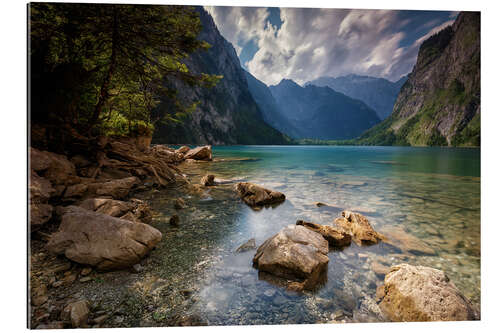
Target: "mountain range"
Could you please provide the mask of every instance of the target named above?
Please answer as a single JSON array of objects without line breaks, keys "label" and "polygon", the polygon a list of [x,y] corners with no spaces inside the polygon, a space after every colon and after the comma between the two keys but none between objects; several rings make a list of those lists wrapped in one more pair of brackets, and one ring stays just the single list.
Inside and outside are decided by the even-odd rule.
[{"label": "mountain range", "polygon": [[[199,38],[213,45],[209,50],[193,53],[185,63],[195,73],[217,74],[224,76],[214,88],[190,87],[174,81],[182,101],[188,103],[199,102],[197,110],[188,115],[182,122],[171,122],[157,126],[153,137],[154,142],[170,143],[217,144],[291,144],[293,139],[350,140],[354,144],[387,145],[480,145],[480,13],[461,12],[453,24],[423,42],[420,48],[416,64],[410,74],[395,82],[380,78],[352,74],[339,77],[320,77],[301,86],[292,80],[284,79],[277,85],[268,86],[242,68],[234,47],[219,32],[211,16],[202,7],[197,7],[203,28]],[[166,98],[157,108],[161,111],[170,108]]]},{"label": "mountain range", "polygon": [[[284,144],[292,142],[290,138],[339,139],[354,138],[380,121],[376,113],[363,102],[349,97],[330,88],[312,86],[302,87],[290,80],[284,80],[278,85],[269,87],[242,68],[234,47],[219,32],[211,16],[202,7],[196,7],[203,27],[199,37],[211,45],[210,49],[192,54],[185,62],[192,72],[223,75],[223,77],[214,88],[190,87],[178,82],[173,82],[179,93],[179,97],[186,105],[198,101],[197,110],[191,113],[181,122],[170,122],[157,125],[154,134],[153,142],[211,144]],[[157,108],[158,113],[171,107],[166,98]]]},{"label": "mountain range", "polygon": [[319,87],[312,85],[303,87],[291,80],[283,79],[279,84],[268,87],[279,107],[278,109],[282,116],[286,118],[297,130],[299,135],[295,138],[305,138],[329,140],[354,138],[380,121],[374,110],[370,108],[364,103],[337,92],[328,87]]},{"label": "mountain range", "polygon": [[352,98],[357,99],[362,101],[376,112],[379,118],[383,120],[389,116],[392,112],[395,101],[402,86],[407,81],[407,76],[403,76],[398,81],[393,82],[383,78],[351,74],[346,76],[334,77],[324,76],[308,82],[304,85],[327,86],[338,92],[342,93]]}]

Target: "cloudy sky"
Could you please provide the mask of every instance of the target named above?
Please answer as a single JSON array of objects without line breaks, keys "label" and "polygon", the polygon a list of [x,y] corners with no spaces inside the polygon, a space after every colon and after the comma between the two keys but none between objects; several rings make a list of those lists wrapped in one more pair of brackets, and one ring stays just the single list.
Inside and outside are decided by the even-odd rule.
[{"label": "cloudy sky", "polygon": [[457,13],[446,11],[408,11],[293,8],[219,7],[205,7],[211,14],[221,34],[233,44],[239,56],[242,66],[259,79],[269,85],[276,84],[284,78],[292,79],[301,85],[320,76],[340,76],[353,73],[381,77],[394,81],[407,74],[412,70],[421,42],[434,33],[453,23]]}]

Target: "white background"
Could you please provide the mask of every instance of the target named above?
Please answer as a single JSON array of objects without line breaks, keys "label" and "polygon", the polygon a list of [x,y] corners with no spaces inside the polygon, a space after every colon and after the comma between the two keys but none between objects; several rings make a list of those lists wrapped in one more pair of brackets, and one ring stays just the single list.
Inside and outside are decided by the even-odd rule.
[{"label": "white background", "polygon": [[[481,213],[482,255],[482,293],[481,322],[443,323],[411,323],[319,325],[256,326],[234,326],[195,328],[168,328],[168,332],[234,332],[275,331],[291,333],[309,331],[328,332],[332,330],[343,332],[385,331],[390,332],[455,331],[459,332],[482,331],[499,331],[500,319],[498,313],[499,287],[499,220],[497,215],[499,192],[499,150],[500,114],[499,106],[500,90],[498,65],[500,57],[499,42],[500,5],[495,1],[429,0],[410,1],[380,0],[376,1],[362,0],[337,0],[333,1],[319,0],[241,0],[139,1],[111,1],[107,3],[136,3],[249,6],[357,8],[376,9],[467,10],[481,11],[482,26],[481,37],[482,92],[481,111],[482,115],[481,182],[482,209]],[[27,210],[27,132],[26,128],[27,116],[26,62],[27,18],[26,1],[2,1],[1,8],[1,31],[0,48],[1,82],[0,160],[1,199],[0,230],[1,259],[0,328],[5,332],[26,330],[27,320],[26,300],[27,290]],[[160,331],[166,328],[134,329],[131,331]],[[131,332],[130,329],[114,329],[113,332]],[[103,1],[80,1],[78,2],[103,2]],[[104,330],[89,330],[99,332]]]}]

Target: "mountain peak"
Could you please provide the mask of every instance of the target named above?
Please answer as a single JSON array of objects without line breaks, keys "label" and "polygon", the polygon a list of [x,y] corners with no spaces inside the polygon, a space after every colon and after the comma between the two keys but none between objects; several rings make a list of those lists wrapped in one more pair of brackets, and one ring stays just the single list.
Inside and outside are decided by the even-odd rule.
[{"label": "mountain peak", "polygon": [[290,79],[283,78],[278,84],[274,86],[292,87],[301,87],[296,82]]}]

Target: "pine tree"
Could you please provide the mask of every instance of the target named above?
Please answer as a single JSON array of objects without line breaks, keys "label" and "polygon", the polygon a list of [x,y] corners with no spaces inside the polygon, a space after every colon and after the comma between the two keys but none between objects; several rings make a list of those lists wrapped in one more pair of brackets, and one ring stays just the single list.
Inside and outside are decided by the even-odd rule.
[{"label": "pine tree", "polygon": [[48,3],[32,3],[30,7],[29,29],[32,109],[32,120],[60,124],[78,129],[83,134],[87,134],[93,129],[102,130],[105,126],[123,119],[129,124],[140,121],[149,126],[159,119],[151,118],[151,112],[157,104],[159,96],[171,98],[173,107],[166,117],[173,119],[193,109],[193,105],[185,106],[176,98],[176,90],[165,82],[174,79],[193,85],[213,86],[221,77],[213,75],[191,73],[183,62],[192,52],[205,49],[210,46],[197,38],[201,25],[197,13],[189,6],[128,5]]}]

